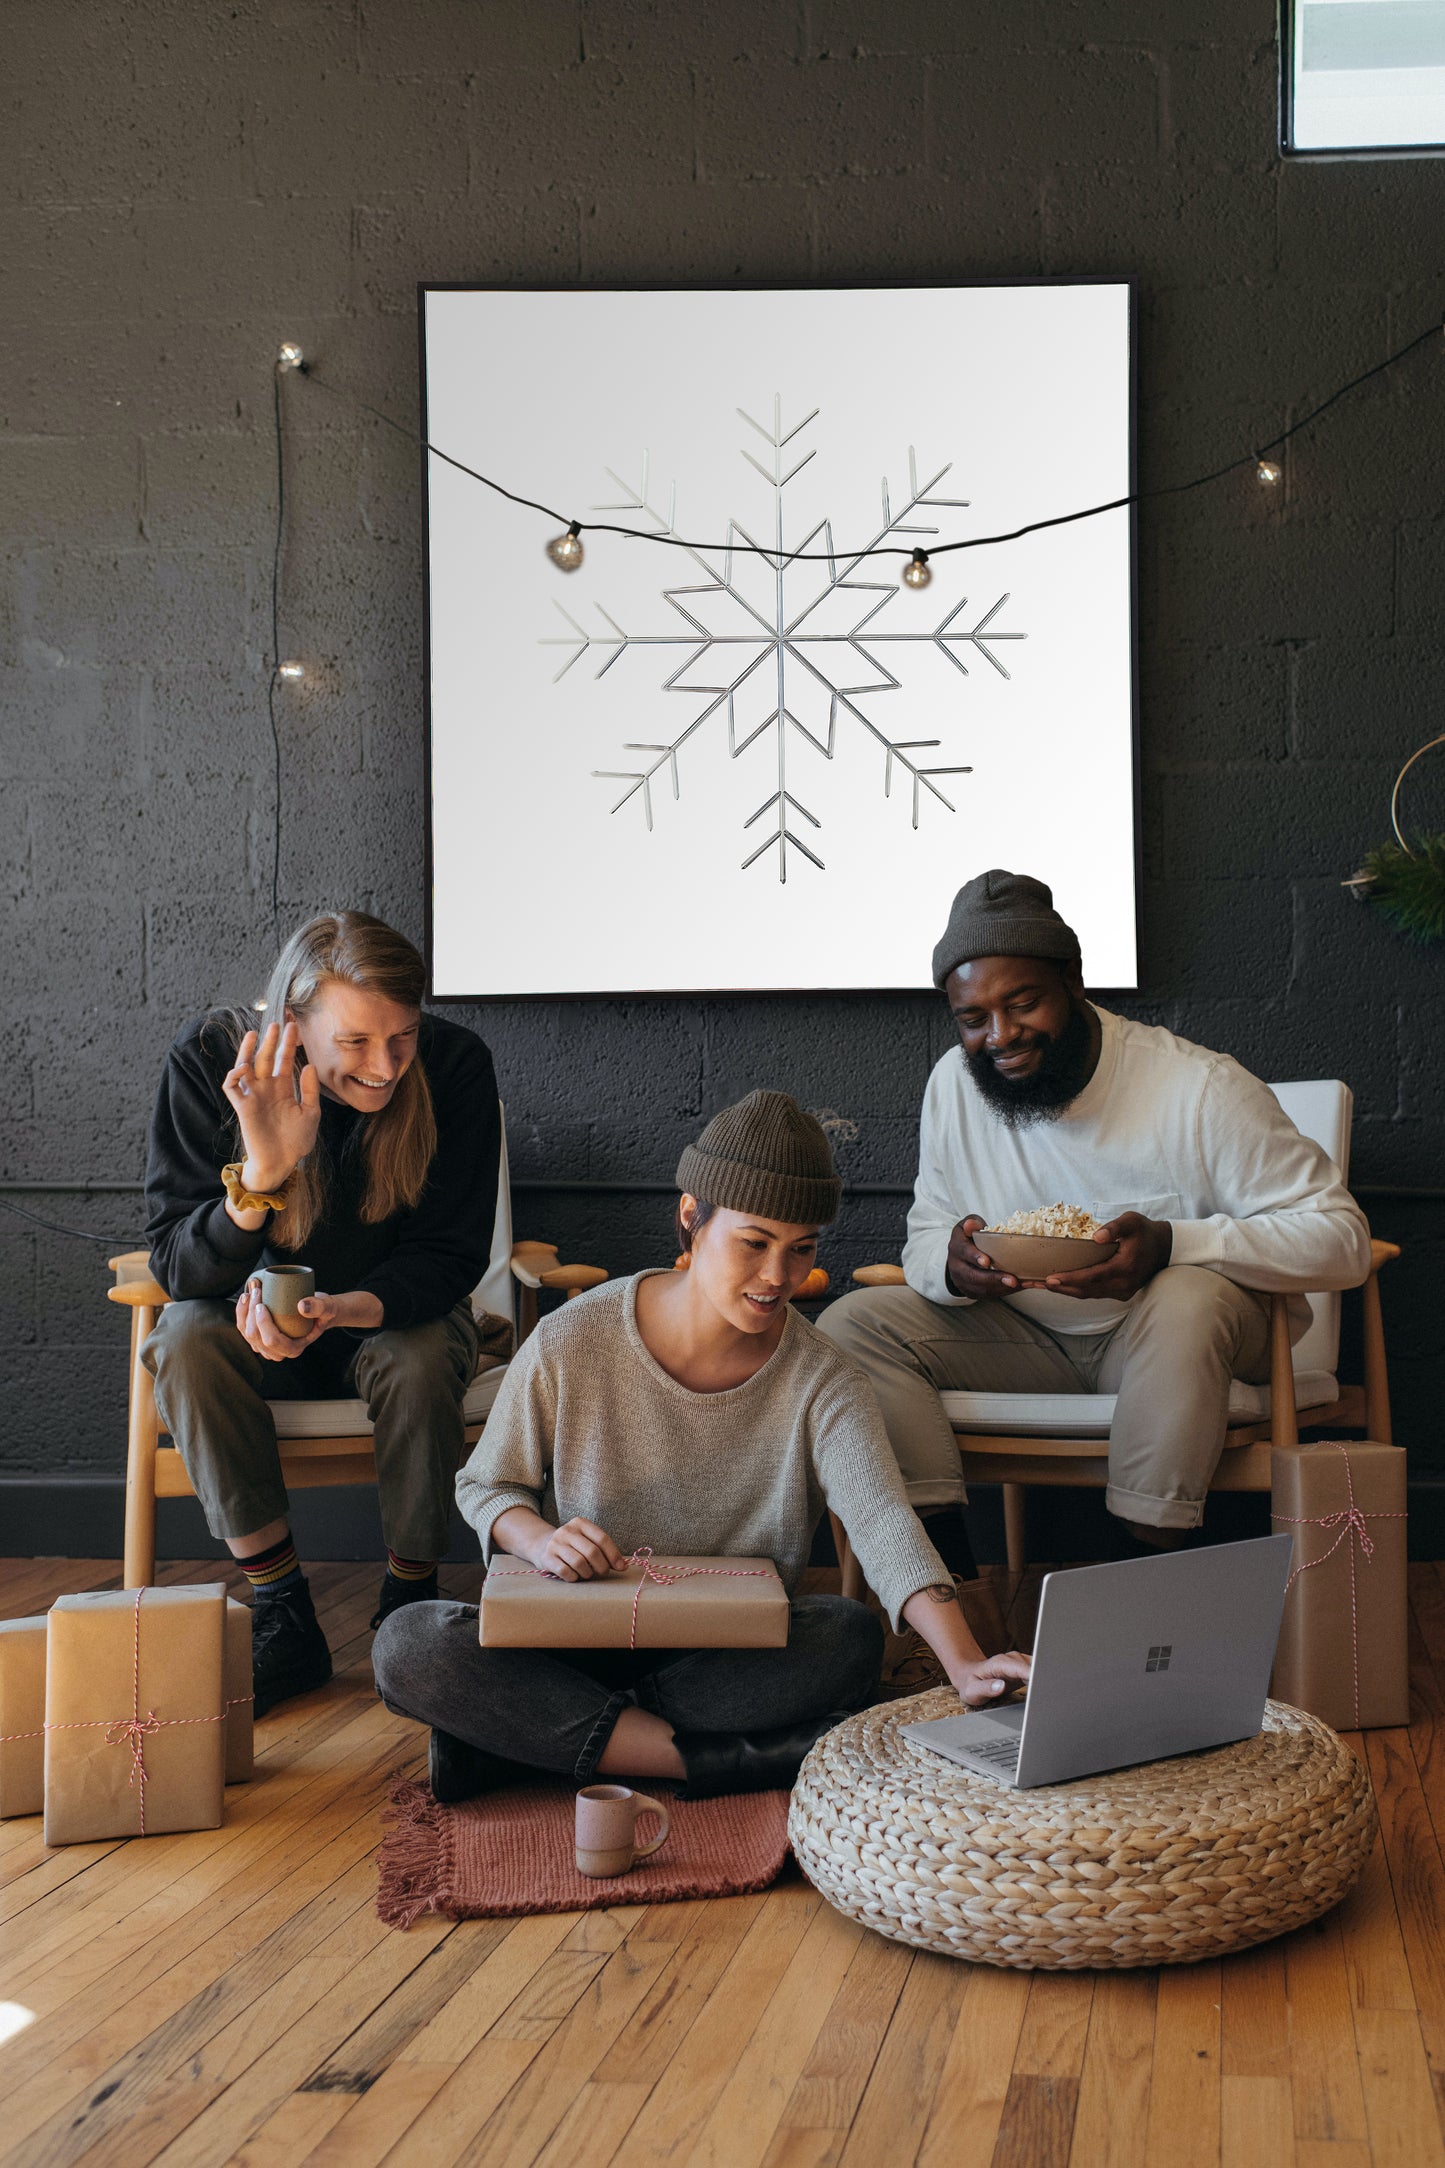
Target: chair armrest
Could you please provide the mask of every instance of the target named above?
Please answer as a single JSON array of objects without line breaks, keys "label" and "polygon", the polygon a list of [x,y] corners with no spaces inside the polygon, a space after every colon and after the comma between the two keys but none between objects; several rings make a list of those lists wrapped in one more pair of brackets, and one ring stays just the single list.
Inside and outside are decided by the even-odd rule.
[{"label": "chair armrest", "polygon": [[1378,1273],[1387,1263],[1397,1260],[1402,1253],[1400,1245],[1372,1237],[1370,1245],[1371,1249],[1371,1273]]},{"label": "chair armrest", "polygon": [[901,1265],[881,1263],[857,1267],[852,1274],[853,1282],[868,1287],[906,1285],[905,1275]]},{"label": "chair armrest", "polygon": [[524,1241],[513,1244],[510,1261],[513,1277],[523,1286],[533,1290],[544,1287],[573,1294],[603,1283],[609,1276],[604,1268],[581,1264],[563,1265],[559,1263],[557,1246],[534,1241]]},{"label": "chair armrest", "polygon": [[161,1307],[171,1299],[151,1273],[149,1252],[135,1251],[110,1258],[107,1262],[116,1275],[115,1283],[107,1292],[107,1299],[127,1307]]}]

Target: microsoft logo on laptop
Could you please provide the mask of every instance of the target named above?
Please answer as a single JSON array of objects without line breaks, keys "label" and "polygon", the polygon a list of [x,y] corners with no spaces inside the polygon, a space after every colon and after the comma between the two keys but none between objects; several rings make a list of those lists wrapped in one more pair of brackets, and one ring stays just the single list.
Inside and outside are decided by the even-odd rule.
[{"label": "microsoft logo on laptop", "polygon": [[1172,1650],[1172,1644],[1150,1646],[1146,1661],[1146,1672],[1152,1673],[1165,1671],[1169,1669]]}]

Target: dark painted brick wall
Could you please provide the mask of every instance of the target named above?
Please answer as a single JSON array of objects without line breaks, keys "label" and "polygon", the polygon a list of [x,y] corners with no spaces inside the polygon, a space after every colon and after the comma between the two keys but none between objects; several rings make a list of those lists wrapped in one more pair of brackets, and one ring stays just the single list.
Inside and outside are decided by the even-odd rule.
[{"label": "dark painted brick wall", "polygon": [[[1441,312],[1445,162],[1279,162],[1272,0],[656,0],[240,0],[10,0],[0,150],[0,877],[9,909],[1,1177],[17,1182],[139,1175],[147,1105],[167,1039],[205,1001],[254,991],[269,959],[270,751],[265,718],[272,467],[270,357],[296,336],[342,380],[405,419],[415,415],[415,280],[966,279],[976,274],[1137,273],[1142,283],[1142,480],[1160,483],[1256,442]],[[1437,727],[1444,674],[1441,355],[1429,350],[1292,449],[1278,497],[1244,479],[1146,511],[1141,524],[1146,989],[1134,1007],[1276,1075],[1341,1073],[1357,1090],[1356,1179],[1381,1186],[1445,1183],[1441,958],[1407,949],[1338,886],[1385,827],[1387,787],[1403,754]],[[422,931],[421,574],[417,462],[405,443],[293,382],[283,645],[314,664],[315,686],[284,700],[283,913],[353,901]],[[517,1179],[666,1180],[680,1142],[723,1100],[764,1079],[858,1123],[844,1166],[856,1182],[907,1182],[923,1078],[947,1035],[925,999],[506,1005],[478,1017],[504,1080]],[[11,1471],[115,1472],[123,1465],[124,1317],[103,1302],[103,1252],[4,1221],[0,1242],[0,1454]],[[1411,1246],[1386,1295],[1401,1433],[1431,1468],[1444,1381],[1436,1204],[1380,1199],[1374,1223]],[[663,1198],[521,1192],[522,1227],[620,1271],[668,1253]],[[834,1269],[897,1249],[902,1197],[855,1197],[829,1253]],[[16,1201],[104,1233],[134,1234],[135,1199],[52,1191]]]}]

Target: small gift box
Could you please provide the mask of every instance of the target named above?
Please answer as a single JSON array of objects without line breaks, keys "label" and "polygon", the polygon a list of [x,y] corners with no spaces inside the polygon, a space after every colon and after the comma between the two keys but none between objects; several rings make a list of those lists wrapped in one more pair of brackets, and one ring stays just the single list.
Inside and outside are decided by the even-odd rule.
[{"label": "small gift box", "polygon": [[790,1602],[772,1560],[754,1558],[660,1557],[639,1549],[622,1572],[600,1578],[568,1582],[507,1556],[499,1556],[486,1574],[480,1608],[480,1640],[485,1647],[682,1649],[783,1647],[788,1641]]},{"label": "small gift box", "polygon": [[247,1781],[254,1775],[254,1743],[252,1669],[252,1612],[248,1606],[228,1597],[225,1617],[223,1690],[225,1721],[225,1784]]},{"label": "small gift box", "polygon": [[42,1616],[0,1622],[0,1819],[40,1813],[43,1803],[46,1648],[46,1618]]},{"label": "small gift box", "polygon": [[44,1809],[46,1845],[218,1827],[222,1819],[227,1734],[222,1698],[225,1591],[217,1584],[61,1596],[48,1614]]},{"label": "small gift box", "polygon": [[1326,1442],[1272,1450],[1273,1529],[1294,1537],[1294,1551],[1271,1687],[1272,1694],[1343,1730],[1402,1725],[1408,1723],[1405,1452],[1375,1443]]}]

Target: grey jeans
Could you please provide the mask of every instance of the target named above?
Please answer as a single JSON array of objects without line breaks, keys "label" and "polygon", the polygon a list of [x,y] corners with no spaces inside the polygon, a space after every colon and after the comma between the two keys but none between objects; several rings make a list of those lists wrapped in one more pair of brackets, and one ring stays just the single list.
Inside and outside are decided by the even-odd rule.
[{"label": "grey jeans", "polygon": [[833,1595],[794,1598],[787,1646],[775,1649],[671,1651],[586,1650],[556,1651],[480,1647],[477,1607],[446,1601],[415,1603],[391,1613],[378,1631],[371,1651],[377,1688],[388,1708],[507,1759],[584,1783],[590,1781],[620,1713],[629,1705],[643,1707],[682,1732],[741,1732],[776,1729],[836,1710],[853,1711],[870,1703],[878,1689],[883,1648],[881,1623],[863,1604]]},{"label": "grey jeans", "polygon": [[274,1363],[255,1354],[236,1327],[232,1303],[198,1300],[169,1303],[143,1347],[142,1359],[153,1374],[158,1410],[184,1461],[213,1536],[241,1539],[286,1516],[289,1509],[269,1399],[361,1398],[371,1419],[384,1540],[400,1557],[436,1560],[446,1549],[455,1477],[465,1453],[462,1403],[477,1366],[478,1336],[467,1301],[429,1324],[356,1336],[334,1329],[295,1358]]},{"label": "grey jeans", "polygon": [[1112,1331],[1084,1336],[1053,1334],[1002,1300],[955,1307],[934,1303],[903,1286],[857,1291],[831,1306],[819,1319],[819,1329],[866,1371],[874,1387],[911,1501],[917,1508],[962,1502],[966,1497],[957,1442],[938,1395],[944,1391],[1037,1394],[1117,1394],[1109,1441],[1108,1509],[1123,1519],[1161,1527],[1192,1528],[1201,1522],[1204,1496],[1225,1441],[1230,1381],[1268,1382],[1269,1316],[1266,1299],[1205,1268],[1170,1265],[1143,1287]]}]

